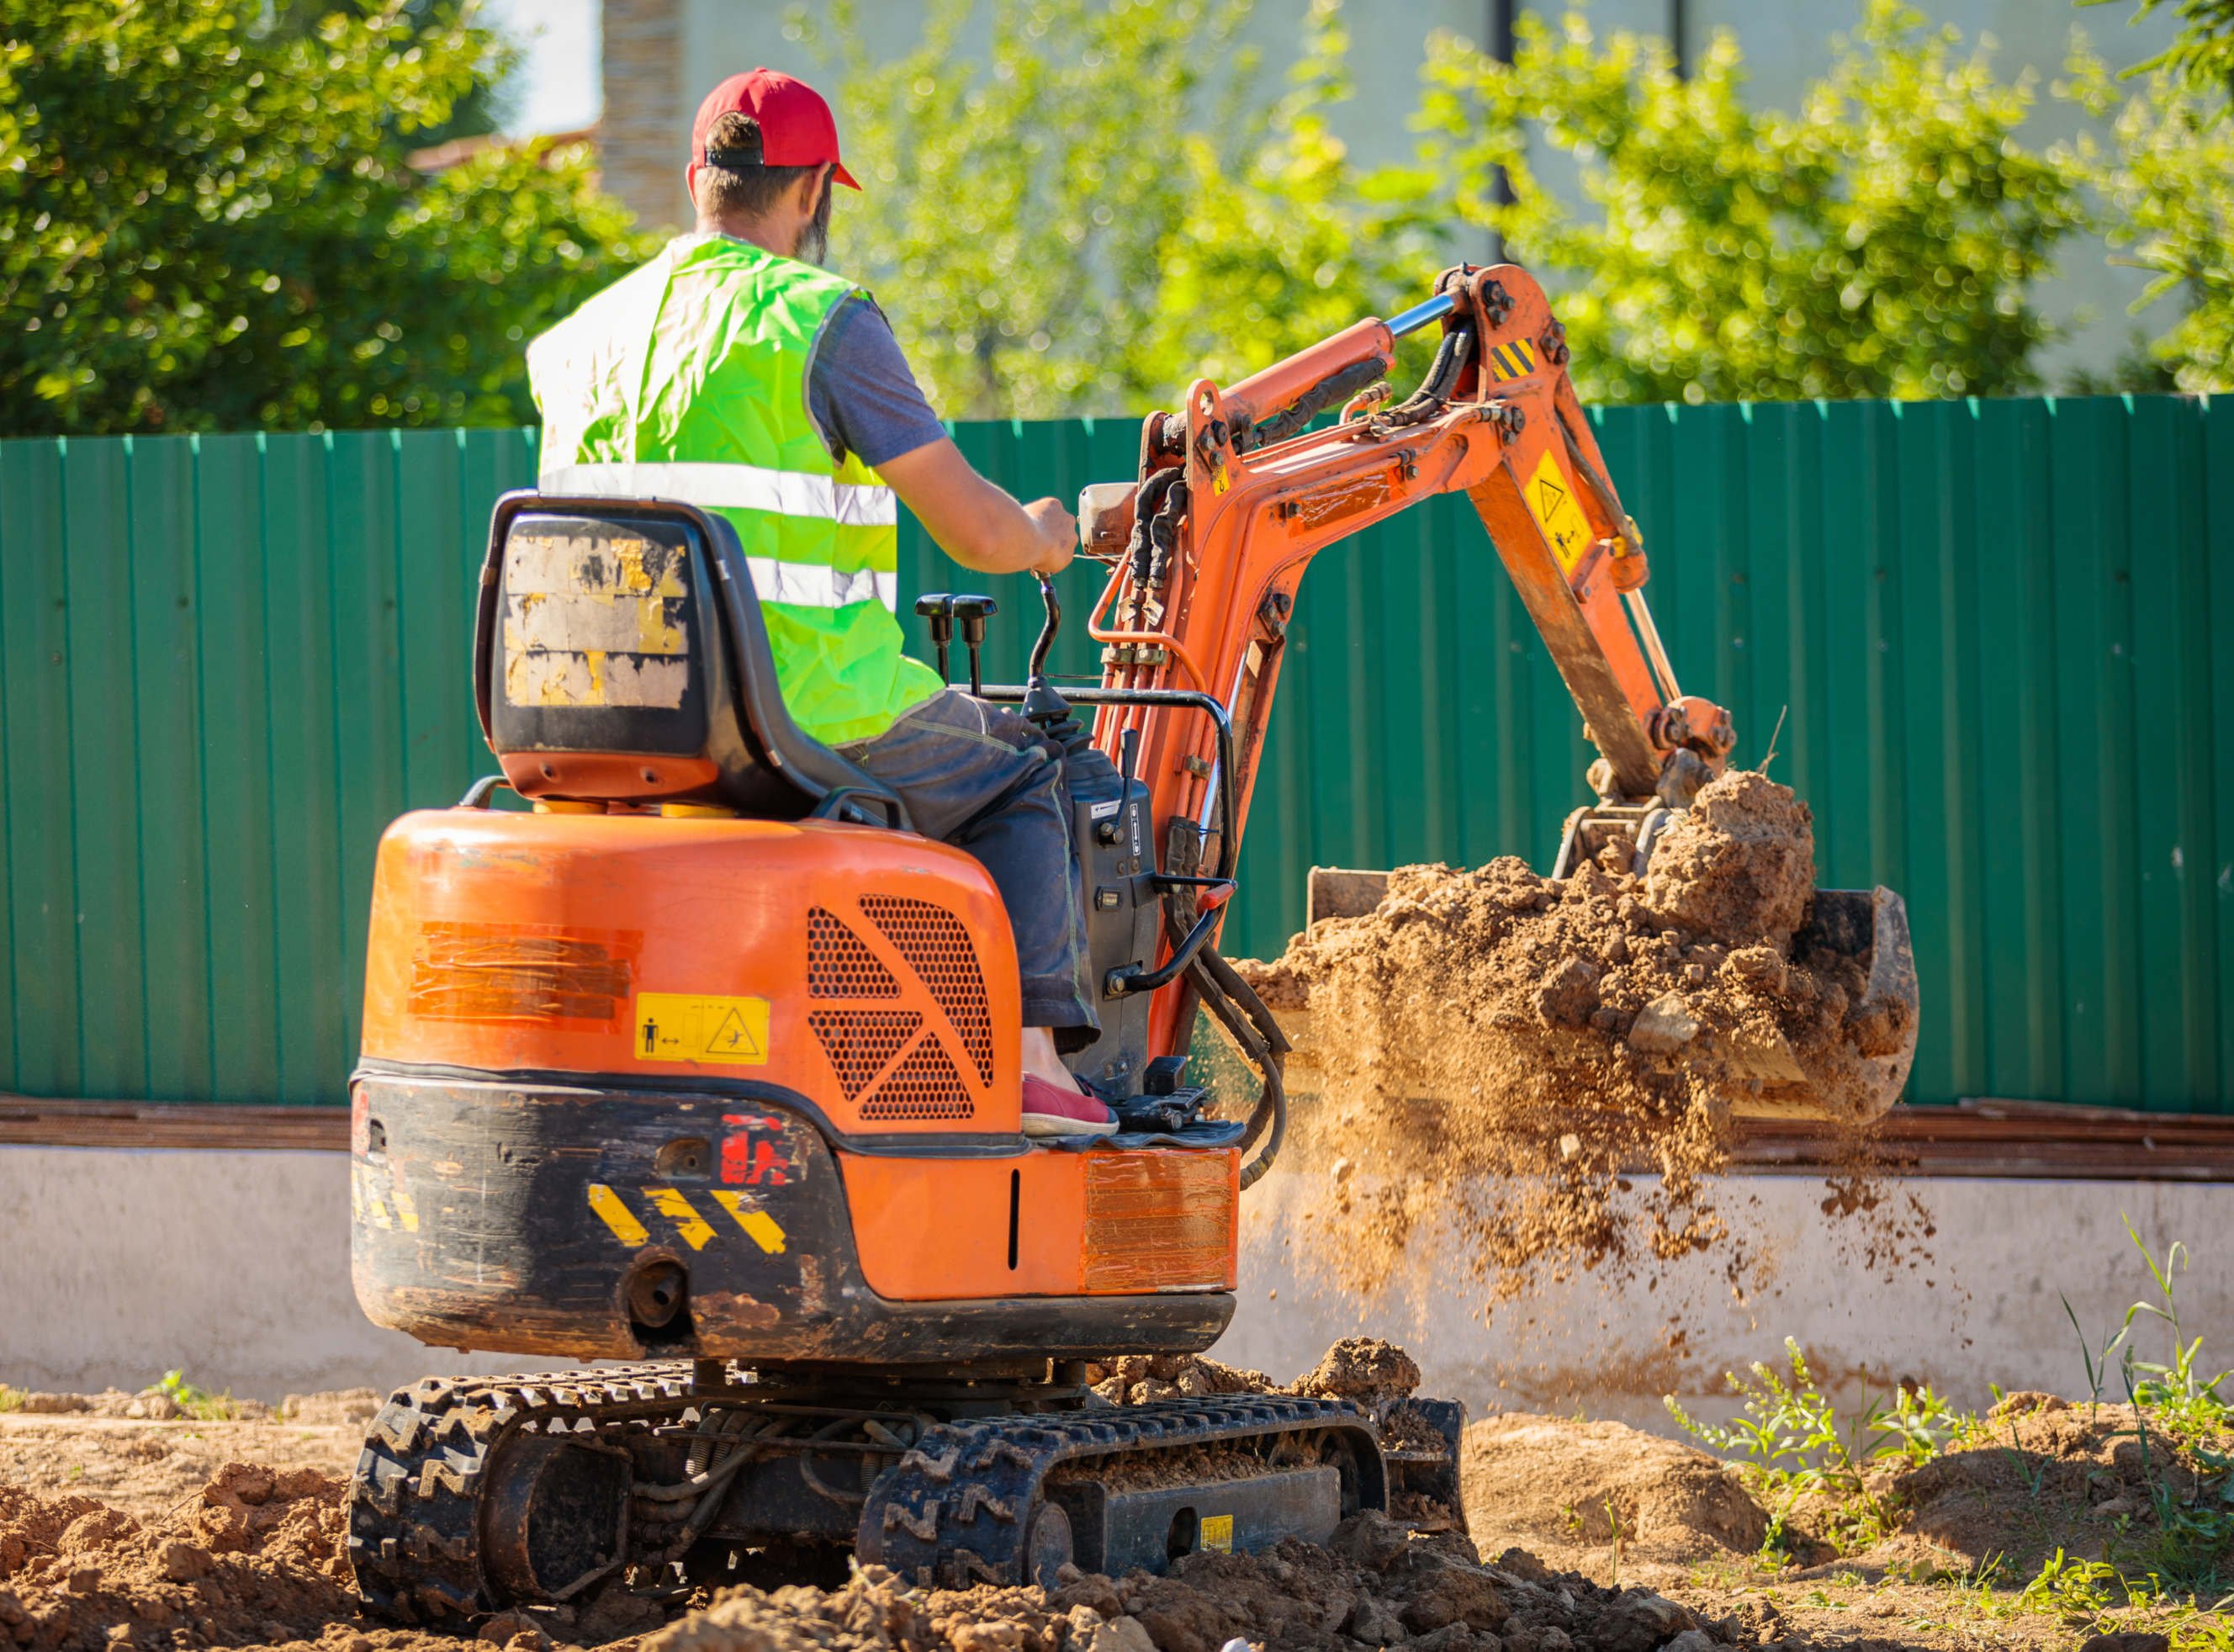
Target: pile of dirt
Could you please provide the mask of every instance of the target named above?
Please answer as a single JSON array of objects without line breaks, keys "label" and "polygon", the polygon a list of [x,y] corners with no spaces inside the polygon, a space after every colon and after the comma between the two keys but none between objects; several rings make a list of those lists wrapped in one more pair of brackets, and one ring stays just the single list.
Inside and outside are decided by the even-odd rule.
[{"label": "pile of dirt", "polygon": [[116,1645],[157,1634],[171,1645],[317,1641],[331,1625],[354,1623],[358,1608],[342,1545],[344,1528],[340,1482],[314,1470],[283,1471],[232,1463],[168,1518],[144,1521],[87,1497],[48,1498],[0,1484],[0,1637],[31,1652]]},{"label": "pile of dirt", "polygon": [[1466,1432],[1460,1465],[1464,1500],[1474,1514],[1476,1539],[1492,1543],[1508,1537],[1544,1545],[1589,1548],[1610,1544],[1617,1534],[1636,1557],[1676,1564],[1759,1551],[1767,1528],[1767,1515],[1732,1469],[1707,1453],[1611,1421],[1587,1421],[1510,1412],[1473,1424]]},{"label": "pile of dirt", "polygon": [[[1874,1551],[1782,1575],[1753,1571],[1741,1554],[1757,1542],[1762,1512],[1711,1459],[1617,1424],[1508,1415],[1469,1429],[1463,1463],[1473,1534],[1411,1532],[1374,1513],[1347,1520],[1323,1547],[1291,1540],[1256,1556],[1194,1553],[1161,1576],[1066,1577],[1059,1589],[923,1590],[871,1566],[838,1589],[735,1587],[660,1604],[612,1584],[594,1602],[502,1614],[473,1627],[471,1642],[363,1617],[343,1558],[342,1481],[311,1472],[232,1464],[179,1509],[140,1519],[86,1497],[44,1497],[0,1484],[0,1652],[271,1646],[310,1652],[563,1652],[573,1646],[669,1652],[1217,1652],[1238,1636],[1260,1652],[1336,1652],[1400,1646],[1407,1652],[1721,1652],[1759,1646],[1960,1649],[1976,1643],[1976,1628],[1947,1623],[1940,1576],[2002,1554],[2012,1591],[2050,1544],[2087,1556],[2149,1540],[2152,1485],[2178,1499],[2197,1491],[2170,1441],[2138,1427],[2130,1410],[2013,1394],[1971,1445],[1878,1484],[1901,1530]],[[1372,1395],[1402,1376],[1401,1353],[1361,1343],[1323,1362],[1315,1378]],[[1998,1611],[1994,1637],[2013,1646],[2068,1649],[2075,1637],[2051,1619],[2013,1625]],[[1811,1579],[1813,1594],[1760,1587],[1780,1577]]]},{"label": "pile of dirt", "polygon": [[2197,1472],[2195,1456],[2126,1406],[2092,1405],[2025,1391],[2009,1395],[1952,1447],[1916,1466],[1871,1470],[1847,1489],[1795,1495],[1761,1489],[1740,1468],[1684,1445],[1617,1423],[1506,1413],[1470,1426],[1465,1435],[1460,1474],[1473,1538],[1486,1547],[1520,1541],[1560,1566],[1600,1569],[1618,1539],[1628,1576],[1665,1581],[1700,1564],[1755,1556],[1773,1523],[1797,1570],[1811,1575],[1831,1569],[1926,1582],[1996,1567],[2008,1586],[2021,1587],[2053,1554],[2107,1558],[2136,1576],[2161,1568],[2166,1553],[2157,1499],[2182,1512],[2218,1496],[2218,1475]]},{"label": "pile of dirt", "polygon": [[[2028,1390],[2006,1395],[1984,1420],[1981,1435],[1917,1466],[1873,1479],[1870,1489],[1891,1512],[1898,1530],[1859,1557],[1870,1564],[1926,1572],[1968,1570],[1998,1555],[2015,1575],[2030,1576],[2052,1552],[2133,1561],[2159,1539],[2158,1494],[2182,1512],[2195,1505],[2200,1484],[2192,1454],[2130,1406],[2076,1402]],[[1832,1506],[1820,1502],[1800,1507],[1796,1523],[1803,1531],[1823,1524]]]},{"label": "pile of dirt", "polygon": [[1417,1364],[1404,1350],[1378,1338],[1351,1337],[1337,1340],[1313,1368],[1287,1384],[1278,1384],[1262,1372],[1237,1368],[1199,1355],[1127,1356],[1105,1366],[1088,1366],[1087,1375],[1096,1394],[1114,1404],[1140,1404],[1159,1400],[1235,1394],[1284,1394],[1313,1398],[1349,1400],[1369,1410],[1413,1394],[1422,1375]]},{"label": "pile of dirt", "polygon": [[1055,1590],[988,1588],[920,1594],[880,1567],[864,1568],[845,1589],[829,1594],[805,1588],[727,1590],[709,1607],[644,1640],[644,1652],[1214,1652],[1238,1637],[1259,1652],[1318,1652],[1397,1644],[1422,1652],[1703,1652],[1757,1640],[1737,1619],[1705,1623],[1682,1604],[1644,1590],[1602,1588],[1579,1575],[1556,1575],[1518,1549],[1486,1565],[1471,1542],[1454,1532],[1421,1538],[1376,1513],[1346,1520],[1323,1548],[1291,1538],[1255,1556],[1200,1551],[1179,1559],[1163,1577],[1136,1571],[1123,1579],[1080,1576]]},{"label": "pile of dirt", "polygon": [[[1310,1009],[1319,1103],[1298,1120],[1294,1162],[1330,1168],[1341,1242],[1325,1258],[1349,1288],[1373,1291],[1398,1277],[1414,1238],[1440,1229],[1490,1283],[1493,1302],[1577,1266],[1625,1269],[1706,1249],[1724,1232],[1700,1180],[1728,1162],[1734,1100],[1804,1081],[1835,1090],[1904,1028],[1853,1024],[1867,982],[1860,961],[1819,949],[1793,955],[1813,891],[1812,818],[1789,789],[1743,770],[1715,780],[1665,833],[1642,880],[1617,846],[1563,881],[1542,878],[1512,857],[1469,872],[1439,865],[1398,868],[1372,914],[1317,922],[1273,963],[1236,965],[1275,1009]],[[1662,1178],[1650,1196],[1623,1202],[1639,1171]]]}]

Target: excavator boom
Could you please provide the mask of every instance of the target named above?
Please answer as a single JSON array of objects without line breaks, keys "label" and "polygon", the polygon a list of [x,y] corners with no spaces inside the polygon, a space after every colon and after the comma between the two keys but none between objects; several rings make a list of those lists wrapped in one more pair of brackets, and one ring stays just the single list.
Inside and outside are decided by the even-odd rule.
[{"label": "excavator boom", "polygon": [[[1473,506],[1602,754],[1589,775],[1597,800],[1570,817],[1555,876],[1617,838],[1632,846],[1640,872],[1659,828],[1724,768],[1736,737],[1727,709],[1681,689],[1643,595],[1649,569],[1638,526],[1625,512],[1569,374],[1566,337],[1538,284],[1518,265],[1447,270],[1430,299],[1388,321],[1367,320],[1226,389],[1199,378],[1179,411],[1152,413],[1143,423],[1140,479],[1086,489],[1080,513],[1088,552],[1111,565],[1089,631],[1104,644],[1104,692],[1184,688],[1216,697],[1227,711],[1233,773],[1225,774],[1214,728],[1163,705],[1108,705],[1100,712],[1095,743],[1112,754],[1135,742],[1167,869],[1183,873],[1232,859],[1246,818],[1299,583],[1317,552],[1433,496],[1463,491]],[[1869,1095],[1822,1097],[1826,1117],[1875,1116],[1898,1095],[1914,1049],[1914,976],[1898,897],[1878,891],[1875,924],[1837,926],[1838,933],[1885,952],[1871,978],[1906,983],[1906,1045],[1874,1066]],[[1442,335],[1425,382],[1401,403],[1385,396],[1398,338],[1432,325]],[[1192,1002],[1174,990],[1159,996],[1151,1023],[1151,1054],[1184,1050]],[[1815,1110],[1787,1094],[1769,1110],[1786,1115]],[[1316,415],[1341,407],[1338,422],[1311,429]]]}]

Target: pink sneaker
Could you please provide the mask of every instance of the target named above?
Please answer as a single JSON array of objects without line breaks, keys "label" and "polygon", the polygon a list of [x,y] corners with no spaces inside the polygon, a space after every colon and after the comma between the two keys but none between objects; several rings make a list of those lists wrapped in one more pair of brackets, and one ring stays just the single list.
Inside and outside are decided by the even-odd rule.
[{"label": "pink sneaker", "polygon": [[1029,1074],[1023,1079],[1022,1128],[1027,1137],[1112,1134],[1119,1128],[1113,1112],[1098,1099],[1074,1087],[1068,1090]]}]

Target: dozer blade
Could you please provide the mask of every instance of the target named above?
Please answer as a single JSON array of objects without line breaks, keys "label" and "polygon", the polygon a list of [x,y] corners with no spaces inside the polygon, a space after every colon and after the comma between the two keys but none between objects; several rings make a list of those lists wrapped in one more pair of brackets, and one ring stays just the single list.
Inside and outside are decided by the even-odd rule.
[{"label": "dozer blade", "polygon": [[[1794,937],[1791,956],[1802,963],[1818,950],[1856,960],[1866,972],[1865,992],[1847,1010],[1842,1039],[1826,1053],[1804,1056],[1778,1035],[1746,1041],[1716,1038],[1691,1018],[1672,996],[1646,1007],[1630,1032],[1628,1042],[1668,1067],[1704,1078],[1734,1116],[1864,1125],[1880,1118],[1898,1101],[1913,1061],[1918,1033],[1918,990],[1904,903],[1896,892],[1880,886],[1871,890],[1817,890],[1806,923]],[[1309,878],[1306,921],[1368,916],[1386,895],[1388,872],[1314,866]],[[1290,1090],[1310,1092],[1322,1083],[1313,1019],[1307,1008],[1273,1012],[1295,1048],[1288,1059]]]}]

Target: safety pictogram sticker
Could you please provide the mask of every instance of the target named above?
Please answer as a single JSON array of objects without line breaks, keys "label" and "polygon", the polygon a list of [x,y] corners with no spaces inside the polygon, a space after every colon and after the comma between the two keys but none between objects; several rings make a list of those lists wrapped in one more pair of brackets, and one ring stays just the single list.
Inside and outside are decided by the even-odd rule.
[{"label": "safety pictogram sticker", "polygon": [[1534,473],[1522,487],[1525,502],[1552,547],[1563,571],[1571,576],[1592,543],[1590,527],[1550,449],[1542,454]]},{"label": "safety pictogram sticker", "polygon": [[768,1059],[770,1005],[768,1000],[752,997],[640,993],[635,996],[634,1055],[640,1061],[710,1061],[736,1064],[765,1064]]}]

